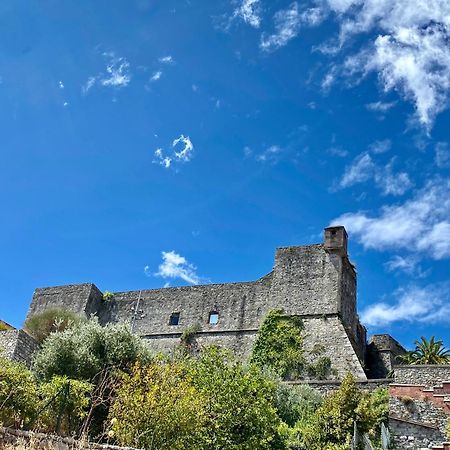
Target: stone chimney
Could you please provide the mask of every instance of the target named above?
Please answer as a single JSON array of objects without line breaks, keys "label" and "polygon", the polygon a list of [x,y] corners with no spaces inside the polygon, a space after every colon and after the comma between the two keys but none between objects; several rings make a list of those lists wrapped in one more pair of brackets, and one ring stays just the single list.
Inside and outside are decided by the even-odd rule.
[{"label": "stone chimney", "polygon": [[325,228],[324,233],[324,246],[325,250],[331,253],[337,254],[343,257],[347,257],[347,248],[348,236],[346,231],[343,226],[334,226]]}]

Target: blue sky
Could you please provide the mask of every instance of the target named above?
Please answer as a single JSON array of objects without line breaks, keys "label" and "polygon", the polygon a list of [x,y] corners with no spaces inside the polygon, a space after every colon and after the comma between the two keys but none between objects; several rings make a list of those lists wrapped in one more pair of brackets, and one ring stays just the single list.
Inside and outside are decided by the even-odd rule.
[{"label": "blue sky", "polygon": [[343,223],[349,230],[351,259],[357,264],[359,277],[359,312],[370,333],[389,332],[408,347],[418,336],[435,334],[449,345],[450,167],[448,92],[450,88],[450,5],[444,0],[313,0],[304,2],[256,0],[185,1],[109,0],[71,2],[4,0],[0,6],[0,129],[0,198],[3,214],[0,231],[1,318],[20,327],[35,287],[93,281],[102,290],[116,291],[195,283],[252,280],[272,270],[275,247],[320,242],[322,229],[331,223]]}]

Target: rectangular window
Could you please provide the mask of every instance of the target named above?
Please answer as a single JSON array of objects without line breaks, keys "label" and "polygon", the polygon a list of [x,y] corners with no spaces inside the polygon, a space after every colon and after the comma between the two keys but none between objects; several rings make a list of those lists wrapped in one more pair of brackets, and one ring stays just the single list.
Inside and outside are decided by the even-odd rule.
[{"label": "rectangular window", "polygon": [[169,325],[174,326],[179,324],[180,314],[179,312],[174,312],[176,313],[172,313],[169,320]]},{"label": "rectangular window", "polygon": [[217,324],[219,319],[219,315],[218,312],[212,311],[214,312],[210,312],[209,317],[209,324],[211,325],[215,325]]}]

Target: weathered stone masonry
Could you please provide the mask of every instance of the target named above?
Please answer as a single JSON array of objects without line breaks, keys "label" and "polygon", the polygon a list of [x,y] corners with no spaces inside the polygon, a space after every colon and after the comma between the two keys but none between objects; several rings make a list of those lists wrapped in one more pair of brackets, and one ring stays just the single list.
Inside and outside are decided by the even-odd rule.
[{"label": "weathered stone masonry", "polygon": [[[274,267],[271,272],[256,281],[239,283],[217,284],[113,293],[112,299],[105,301],[101,292],[92,284],[62,286],[36,289],[29,311],[29,315],[54,307],[63,308],[88,315],[96,314],[102,324],[122,322],[130,323],[134,332],[146,340],[149,346],[156,350],[170,351],[179,341],[182,331],[190,326],[200,325],[197,341],[201,344],[217,344],[231,349],[238,355],[244,358],[248,356],[254,343],[257,331],[267,313],[273,309],[282,309],[286,314],[302,316],[305,328],[305,349],[307,353],[317,344],[321,344],[325,350],[324,356],[329,356],[339,379],[349,370],[357,379],[365,380],[372,369],[380,379],[385,376],[388,370],[384,365],[378,371],[369,367],[382,361],[375,349],[367,360],[366,349],[366,331],[359,321],[356,310],[356,272],[347,255],[347,233],[343,227],[330,227],[325,229],[324,243],[304,246],[277,248]],[[218,323],[210,323],[211,314],[218,314]]]}]

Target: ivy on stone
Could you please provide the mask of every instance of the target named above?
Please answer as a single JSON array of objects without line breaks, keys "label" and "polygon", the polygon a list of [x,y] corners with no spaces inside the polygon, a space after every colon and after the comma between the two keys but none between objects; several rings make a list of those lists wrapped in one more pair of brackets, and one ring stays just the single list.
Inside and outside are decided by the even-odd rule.
[{"label": "ivy on stone", "polygon": [[259,329],[251,358],[251,363],[263,369],[267,369],[273,372],[284,380],[288,380],[299,379],[304,371],[306,364],[304,356],[302,332],[304,328],[302,320],[299,316],[294,316],[286,315],[281,309],[270,311]]}]

